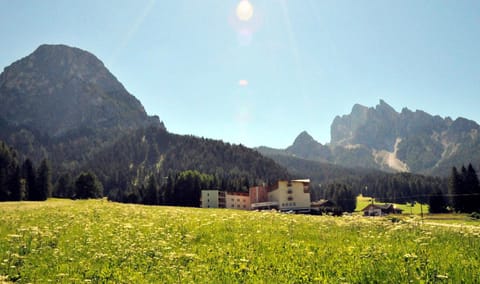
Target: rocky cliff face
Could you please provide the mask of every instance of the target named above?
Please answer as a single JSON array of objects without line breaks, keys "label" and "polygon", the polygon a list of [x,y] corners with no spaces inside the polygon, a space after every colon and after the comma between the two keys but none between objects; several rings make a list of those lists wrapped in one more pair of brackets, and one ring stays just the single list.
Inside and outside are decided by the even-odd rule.
[{"label": "rocky cliff face", "polygon": [[[399,113],[383,101],[373,109],[357,105],[353,108],[351,114],[336,118],[331,126],[332,142],[330,147],[342,150],[343,156],[342,160],[334,159],[334,161],[342,163],[351,163],[358,160],[358,154],[353,149],[363,148],[371,152],[371,155],[364,155],[363,160],[367,163],[372,159],[378,168],[386,170],[401,171],[409,171],[419,173],[445,174],[450,167],[459,163],[479,162],[478,148],[471,147],[479,142],[479,126],[476,122],[462,118],[455,120],[433,116],[423,111],[418,110],[414,112],[406,108]],[[345,153],[345,149],[350,149]]]},{"label": "rocky cliff face", "polygon": [[111,74],[100,60],[93,55],[85,51],[63,45],[41,45],[32,54],[8,66],[0,76],[0,114],[4,120],[14,125],[25,125],[52,136],[59,136],[73,129],[86,126],[94,128],[117,129],[132,129],[149,125],[162,125],[157,117],[149,117],[141,104],[135,97],[128,93],[119,81]]},{"label": "rocky cliff face", "polygon": [[305,131],[303,131],[295,140],[292,146],[288,147],[286,150],[287,153],[306,159],[317,161],[327,161],[331,159],[331,152],[329,148],[316,141],[312,136]]},{"label": "rocky cliff face", "polygon": [[310,160],[328,162],[349,167],[361,167],[378,169],[395,172],[409,172],[440,175],[448,175],[451,166],[472,163],[476,165],[480,163],[480,127],[476,122],[462,118],[454,119],[431,115],[421,110],[413,111],[406,108],[398,112],[382,100],[376,107],[367,107],[358,104],[354,105],[350,114],[336,117],[331,126],[331,143],[324,146],[317,142],[304,131],[298,136],[293,145],[284,150],[284,154],[295,156]]}]

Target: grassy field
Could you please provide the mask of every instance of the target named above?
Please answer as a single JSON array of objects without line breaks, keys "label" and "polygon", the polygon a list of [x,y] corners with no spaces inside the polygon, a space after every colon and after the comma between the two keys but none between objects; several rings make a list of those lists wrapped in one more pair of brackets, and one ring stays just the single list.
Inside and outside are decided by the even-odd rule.
[{"label": "grassy field", "polygon": [[0,203],[0,282],[15,281],[24,283],[211,283],[477,283],[480,279],[480,226],[463,225],[458,220],[455,226],[447,224],[422,223],[417,216],[402,216],[399,222],[393,222],[388,218],[366,218],[358,216],[335,217],[279,214],[271,212],[246,212],[222,209],[205,209],[127,205],[98,200],[83,201],[52,200],[45,202]]}]

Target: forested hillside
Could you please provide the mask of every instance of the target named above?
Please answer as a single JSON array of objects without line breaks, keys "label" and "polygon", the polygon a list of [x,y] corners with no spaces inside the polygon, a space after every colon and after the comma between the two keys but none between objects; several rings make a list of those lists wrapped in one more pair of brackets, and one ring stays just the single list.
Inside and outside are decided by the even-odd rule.
[{"label": "forested hillside", "polygon": [[[275,182],[279,179],[286,179],[290,177],[286,169],[276,164],[273,160],[264,157],[257,152],[240,145],[233,145],[220,141],[190,136],[185,136],[172,134],[161,128],[149,127],[151,128],[140,129],[121,138],[114,144],[104,149],[85,165],[85,169],[92,169],[104,184],[106,193],[113,199],[120,200],[125,197],[120,194],[122,188],[127,188],[128,194],[141,195],[142,187],[147,187],[153,177],[155,181],[154,185],[160,190],[159,196],[167,196],[165,186],[169,185],[175,187],[176,181],[181,174],[189,171],[193,179],[202,180],[202,188],[218,188],[235,191],[246,191],[249,186]],[[164,200],[165,204],[173,201]]]}]

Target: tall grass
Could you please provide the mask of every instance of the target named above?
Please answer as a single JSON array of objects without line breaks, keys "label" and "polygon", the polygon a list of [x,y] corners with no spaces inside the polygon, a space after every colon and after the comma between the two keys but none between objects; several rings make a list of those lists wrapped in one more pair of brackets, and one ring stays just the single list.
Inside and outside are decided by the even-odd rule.
[{"label": "tall grass", "polygon": [[168,207],[153,207],[112,203],[106,201],[92,200],[88,201],[52,201],[36,203],[0,203],[0,281],[17,281],[21,283],[106,283],[256,283],[409,283],[432,282],[478,283],[480,276],[480,229],[472,226],[458,227],[423,225],[415,218],[407,217],[395,223],[386,218],[367,218],[356,216],[341,217],[290,215],[268,212],[249,212],[221,209],[203,209]]}]

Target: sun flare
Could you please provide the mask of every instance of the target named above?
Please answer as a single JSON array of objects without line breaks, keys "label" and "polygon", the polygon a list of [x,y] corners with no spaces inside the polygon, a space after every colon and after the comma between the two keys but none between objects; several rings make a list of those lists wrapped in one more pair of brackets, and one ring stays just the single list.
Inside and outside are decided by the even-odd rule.
[{"label": "sun flare", "polygon": [[238,18],[242,21],[246,21],[250,20],[253,15],[253,7],[248,0],[241,0],[237,7],[236,12]]}]

